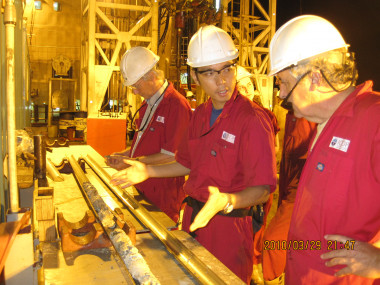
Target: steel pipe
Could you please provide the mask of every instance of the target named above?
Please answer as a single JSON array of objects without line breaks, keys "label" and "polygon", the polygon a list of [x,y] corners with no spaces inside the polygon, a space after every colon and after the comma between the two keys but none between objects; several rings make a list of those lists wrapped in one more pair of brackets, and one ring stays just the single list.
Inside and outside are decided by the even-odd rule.
[{"label": "steel pipe", "polygon": [[34,137],[33,135],[34,143],[34,154],[36,158],[34,170],[35,170],[35,177],[38,179],[46,179],[46,150],[45,139],[43,135],[35,135]]},{"label": "steel pipe", "polygon": [[60,182],[64,181],[64,179],[63,177],[57,169],[53,163],[50,159],[47,159],[46,162],[46,168],[47,172],[52,179],[56,182]]},{"label": "steel pipe", "polygon": [[14,39],[16,20],[16,9],[14,4],[14,0],[7,0],[4,10],[5,39],[6,45],[6,94],[7,116],[7,132],[8,162],[8,173],[10,197],[10,208],[12,212],[18,212],[19,208],[19,197],[17,181],[17,172],[16,149],[16,138],[15,131],[16,127],[15,118],[15,68],[14,45]]},{"label": "steel pipe", "polygon": [[133,196],[121,189],[120,187],[111,185],[109,182],[111,179],[110,175],[99,165],[95,161],[89,154],[84,160],[113,192],[131,211],[145,226],[149,228],[154,235],[158,238],[184,267],[196,278],[203,284],[227,284],[211,270],[196,256],[187,248],[170,232],[159,222],[151,216],[151,215],[139,202],[135,200]]},{"label": "steel pipe", "polygon": [[154,0],[151,2],[152,8],[151,6],[152,12],[151,13],[152,17],[151,20],[152,30],[151,49],[154,53],[158,54],[158,47],[159,23],[159,5],[158,0]]}]

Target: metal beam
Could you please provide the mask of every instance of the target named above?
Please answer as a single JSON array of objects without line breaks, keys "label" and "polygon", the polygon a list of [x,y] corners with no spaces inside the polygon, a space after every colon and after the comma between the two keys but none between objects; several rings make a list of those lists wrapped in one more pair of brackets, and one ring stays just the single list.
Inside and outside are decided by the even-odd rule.
[{"label": "metal beam", "polygon": [[[114,70],[119,71],[118,63],[125,50],[137,45],[137,43],[146,45],[152,49],[152,51],[157,52],[158,36],[158,1],[140,1],[135,5],[123,4],[121,0],[116,0],[112,3],[94,0],[88,0],[88,4],[83,0],[82,3],[82,14],[87,17],[88,21],[83,26],[83,32],[82,45],[86,51],[84,55],[85,59],[82,63],[82,72],[87,75],[82,77],[83,79],[87,78],[87,90],[81,89],[82,93],[87,93],[88,113],[89,117],[96,117],[106,92],[109,81],[96,82],[96,72],[103,69],[94,67],[101,66],[105,66],[114,67]],[[108,48],[104,50],[103,42],[107,42]],[[111,32],[109,33],[102,30],[104,27]],[[105,93],[99,95],[97,91],[101,90]]]},{"label": "metal beam", "polygon": [[276,10],[276,0],[269,0],[265,3],[259,0],[222,0],[222,28],[229,32],[233,38],[239,50],[239,64],[254,74],[254,82],[256,90],[260,93],[264,106],[270,109],[273,95],[273,79],[268,77],[267,82],[266,89],[264,90],[260,81],[267,75],[269,63],[268,58],[270,41],[275,32]]}]

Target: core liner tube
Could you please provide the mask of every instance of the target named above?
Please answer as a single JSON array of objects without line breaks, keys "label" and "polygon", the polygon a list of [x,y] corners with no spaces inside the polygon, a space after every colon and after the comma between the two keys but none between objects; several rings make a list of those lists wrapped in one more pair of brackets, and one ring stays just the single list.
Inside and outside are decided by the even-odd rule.
[{"label": "core liner tube", "polygon": [[143,257],[132,243],[130,238],[118,225],[115,221],[115,218],[111,210],[101,197],[96,189],[88,179],[78,163],[73,156],[69,157],[69,161],[72,167],[74,174],[92,206],[99,218],[104,229],[111,241],[114,247],[130,273],[134,279],[138,280],[140,285],[160,285],[160,283],[151,271],[148,265]]},{"label": "core liner tube", "polygon": [[46,166],[47,172],[53,180],[53,181],[57,182],[61,182],[65,180],[56,168],[52,161],[49,159],[47,159],[46,162]]},{"label": "core liner tube", "polygon": [[184,267],[196,278],[203,284],[227,284],[211,270],[196,256],[188,249],[158,221],[152,217],[150,213],[134,199],[134,197],[117,186],[113,186],[109,182],[111,179],[110,175],[99,165],[95,161],[89,154],[84,160],[112,191],[116,196],[128,206],[131,211],[143,224],[149,228],[152,232],[167,248]]}]

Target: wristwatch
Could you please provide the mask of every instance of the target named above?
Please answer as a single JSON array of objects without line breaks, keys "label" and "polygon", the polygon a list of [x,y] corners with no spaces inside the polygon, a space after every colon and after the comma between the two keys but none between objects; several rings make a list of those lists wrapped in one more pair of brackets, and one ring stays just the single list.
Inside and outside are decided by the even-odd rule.
[{"label": "wristwatch", "polygon": [[228,195],[228,201],[226,205],[223,210],[224,215],[225,214],[228,214],[232,212],[233,210],[233,205],[231,201],[231,197],[230,194],[226,194]]}]

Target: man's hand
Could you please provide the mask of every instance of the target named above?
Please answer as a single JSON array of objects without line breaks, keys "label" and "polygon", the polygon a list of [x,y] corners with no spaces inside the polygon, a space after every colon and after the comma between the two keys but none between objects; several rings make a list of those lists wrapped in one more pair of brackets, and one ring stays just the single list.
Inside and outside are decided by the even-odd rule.
[{"label": "man's hand", "polygon": [[198,229],[206,226],[211,219],[220,211],[224,209],[228,202],[229,198],[227,193],[220,193],[218,188],[213,186],[208,187],[210,194],[208,200],[201,210],[199,212],[190,226],[190,231],[192,232]]},{"label": "man's hand", "polygon": [[129,165],[125,163],[124,164],[124,159],[130,158],[127,156],[114,153],[114,154],[109,155],[105,156],[105,163],[109,166],[117,170],[121,170],[127,168]]},{"label": "man's hand", "polygon": [[149,178],[147,167],[145,164],[135,160],[125,159],[123,161],[126,165],[130,165],[131,166],[114,174],[110,182],[114,185],[118,185],[122,188],[126,188],[131,186],[142,182]]},{"label": "man's hand", "polygon": [[[351,242],[350,244],[354,248],[336,250],[326,253],[322,254],[321,257],[323,259],[330,259],[324,264],[329,267],[339,265],[348,265],[334,274],[339,277],[350,274],[356,275],[369,278],[380,278],[380,249],[373,245],[366,242],[356,241],[353,246]],[[339,244],[340,242],[344,244],[348,241],[354,240],[351,238],[339,235],[326,235],[325,238],[327,240],[331,240],[335,241]]]}]

